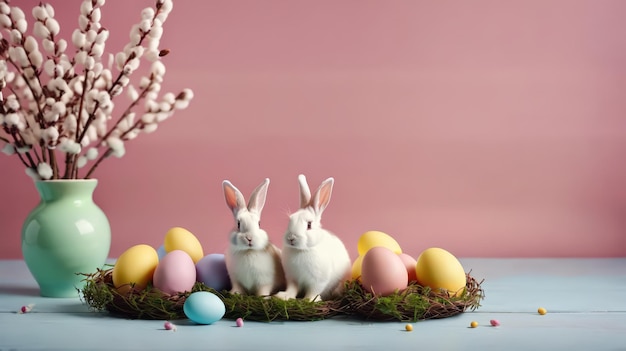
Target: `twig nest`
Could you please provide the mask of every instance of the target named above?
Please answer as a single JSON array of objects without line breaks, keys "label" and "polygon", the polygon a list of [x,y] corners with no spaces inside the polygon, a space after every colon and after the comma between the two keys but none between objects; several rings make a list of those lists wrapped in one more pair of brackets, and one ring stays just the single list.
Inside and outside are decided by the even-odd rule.
[{"label": "twig nest", "polygon": [[436,292],[412,282],[406,289],[384,296],[377,296],[366,290],[358,280],[347,281],[342,297],[335,300],[313,302],[305,299],[283,299],[231,294],[226,291],[217,291],[197,281],[191,291],[169,295],[149,285],[145,289],[137,290],[132,288],[123,293],[112,285],[112,269],[86,275],[86,283],[82,291],[82,299],[95,311],[109,311],[112,315],[126,318],[172,320],[187,318],[183,309],[185,302],[192,293],[204,291],[212,293],[223,302],[225,309],[223,318],[234,320],[270,321],[281,320],[313,321],[341,316],[380,321],[413,321],[449,317],[463,312],[468,309],[476,310],[484,296],[481,284],[468,274],[466,289],[458,296],[450,296],[441,292]]},{"label": "twig nest", "polygon": [[378,296],[369,292],[357,281],[349,282],[343,297],[344,311],[368,320],[389,321],[412,321],[443,318],[453,316],[468,310],[476,310],[480,305],[480,301],[485,297],[480,283],[467,273],[467,283],[463,293],[455,296],[443,291],[433,291],[429,287],[425,287],[413,282],[404,290],[385,296]]}]

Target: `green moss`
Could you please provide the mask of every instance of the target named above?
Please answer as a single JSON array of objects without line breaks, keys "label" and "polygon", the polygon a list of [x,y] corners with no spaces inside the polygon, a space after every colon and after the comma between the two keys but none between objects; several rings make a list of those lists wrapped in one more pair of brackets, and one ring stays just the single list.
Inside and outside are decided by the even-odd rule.
[{"label": "green moss", "polygon": [[342,315],[371,320],[386,321],[413,321],[436,318],[442,318],[461,313],[468,309],[474,310],[478,308],[484,295],[479,283],[468,274],[466,289],[462,295],[457,297],[450,297],[445,294],[436,294],[429,289],[413,283],[406,289],[387,296],[379,297],[368,292],[356,281],[347,282],[342,296],[338,300],[315,302],[303,299],[284,300],[274,297],[263,297],[232,294],[226,291],[216,291],[199,282],[195,284],[192,291],[175,295],[166,295],[151,286],[139,291],[131,289],[130,293],[122,294],[112,285],[112,269],[98,271],[96,274],[85,275],[86,284],[81,291],[82,300],[96,311],[108,311],[115,315],[127,318],[172,320],[186,318],[183,311],[183,304],[189,294],[198,291],[206,291],[214,293],[224,302],[226,309],[225,318],[264,321],[268,322],[281,320],[316,321]]}]

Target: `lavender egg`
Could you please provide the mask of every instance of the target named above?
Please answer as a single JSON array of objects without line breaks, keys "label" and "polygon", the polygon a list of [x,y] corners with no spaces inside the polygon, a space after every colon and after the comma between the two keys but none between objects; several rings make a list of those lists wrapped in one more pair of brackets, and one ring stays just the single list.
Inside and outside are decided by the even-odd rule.
[{"label": "lavender egg", "polygon": [[231,290],[231,282],[226,267],[224,254],[213,253],[205,256],[196,263],[196,278],[198,282],[201,282],[207,286],[216,290],[216,291]]}]

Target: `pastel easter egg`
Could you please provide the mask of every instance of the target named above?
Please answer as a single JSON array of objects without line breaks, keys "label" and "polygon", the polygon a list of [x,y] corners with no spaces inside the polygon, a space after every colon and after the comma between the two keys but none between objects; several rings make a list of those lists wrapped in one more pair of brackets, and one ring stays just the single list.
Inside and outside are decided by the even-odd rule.
[{"label": "pastel easter egg", "polygon": [[231,290],[231,284],[228,272],[226,266],[224,254],[212,253],[214,254],[209,254],[196,263],[196,278],[198,282],[202,282],[205,285],[218,291],[227,290]]},{"label": "pastel easter egg", "polygon": [[402,253],[401,247],[395,239],[389,235],[383,232],[379,231],[367,231],[360,236],[357,243],[357,248],[359,255],[365,255],[371,248],[380,246],[385,247],[398,254]]},{"label": "pastel easter egg", "polygon": [[192,259],[185,251],[179,250],[175,250],[166,254],[159,263],[154,273],[153,280],[154,287],[167,294],[173,295],[182,292],[191,291],[196,281],[196,270]]},{"label": "pastel easter egg", "polygon": [[125,294],[133,287],[137,290],[141,290],[145,288],[148,283],[152,280],[154,272],[159,262],[158,255],[155,249],[148,245],[142,244],[130,247],[119,256],[112,271],[112,276],[113,284],[121,293]]},{"label": "pastel easter egg", "polygon": [[466,285],[466,274],[461,264],[456,257],[446,250],[439,248],[428,248],[421,253],[417,260],[416,267],[417,281],[420,285],[429,287],[436,292],[446,291],[450,296],[458,296],[462,294]]},{"label": "pastel easter egg", "polygon": [[352,279],[361,281],[361,277],[362,267],[363,256],[361,255],[357,257],[353,263],[352,268]]},{"label": "pastel easter egg", "polygon": [[408,274],[408,282],[412,282],[417,280],[416,269],[416,259],[415,259],[411,256],[405,253],[401,253],[399,256],[400,258],[403,262],[407,270]]},{"label": "pastel easter egg", "polygon": [[162,245],[157,249],[157,253],[160,261],[164,256],[168,253],[165,250],[165,249],[164,245]]},{"label": "pastel easter egg", "polygon": [[219,297],[212,293],[204,291],[199,291],[191,294],[187,297],[183,305],[183,310],[185,314],[189,319],[198,324],[211,324],[221,319],[225,313],[225,306],[223,302]]},{"label": "pastel easter egg", "polygon": [[166,252],[168,253],[174,250],[181,250],[187,252],[192,259],[194,264],[204,257],[203,249],[199,241],[196,236],[186,229],[181,227],[174,227],[169,229],[164,238],[164,247]]},{"label": "pastel easter egg", "polygon": [[361,279],[363,287],[368,291],[379,296],[386,296],[398,291],[406,289],[408,284],[408,273],[406,268],[399,255],[387,248],[381,246],[370,248],[363,258]]}]

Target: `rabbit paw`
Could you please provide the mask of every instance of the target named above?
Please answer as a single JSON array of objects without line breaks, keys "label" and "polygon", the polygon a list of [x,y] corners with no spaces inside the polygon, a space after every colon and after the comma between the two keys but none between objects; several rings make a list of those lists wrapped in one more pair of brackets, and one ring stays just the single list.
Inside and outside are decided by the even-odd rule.
[{"label": "rabbit paw", "polygon": [[314,295],[308,295],[304,296],[305,299],[309,299],[312,302],[319,302],[323,301],[320,295],[318,294]]},{"label": "rabbit paw", "polygon": [[287,300],[295,298],[296,297],[291,295],[293,294],[288,294],[288,292],[286,291],[281,291],[277,293],[274,296],[278,298],[283,300]]}]

